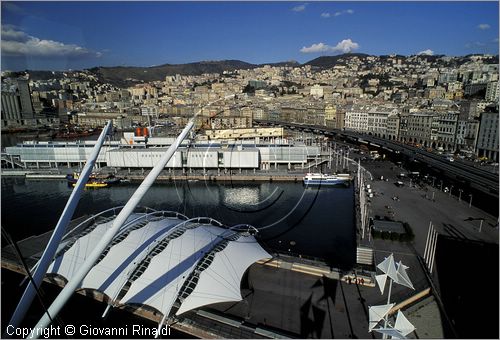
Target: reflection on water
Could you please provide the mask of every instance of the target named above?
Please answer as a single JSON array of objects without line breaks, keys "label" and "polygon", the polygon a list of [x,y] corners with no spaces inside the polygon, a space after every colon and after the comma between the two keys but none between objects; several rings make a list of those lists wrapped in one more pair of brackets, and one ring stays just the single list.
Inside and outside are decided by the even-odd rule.
[{"label": "reflection on water", "polygon": [[223,200],[226,205],[237,206],[248,206],[257,205],[259,202],[259,192],[258,188],[254,187],[241,187],[239,188],[226,188],[224,191],[224,198]]},{"label": "reflection on water", "polygon": [[[260,243],[267,247],[280,251],[312,256],[328,259],[333,265],[345,268],[351,266],[355,259],[355,238],[353,204],[353,189],[341,187],[323,188],[305,188],[302,184],[292,183],[237,183],[190,182],[179,181],[170,183],[160,183],[153,186],[139,203],[154,209],[178,211],[189,217],[206,216],[216,219],[229,226],[244,223],[251,224],[260,230],[258,237]],[[54,227],[72,190],[65,181],[36,181],[19,178],[2,178],[2,224],[12,235],[16,241],[35,234],[40,234]],[[124,204],[137,188],[138,184],[129,184],[96,190],[85,190],[73,217],[97,213],[106,209]]]}]

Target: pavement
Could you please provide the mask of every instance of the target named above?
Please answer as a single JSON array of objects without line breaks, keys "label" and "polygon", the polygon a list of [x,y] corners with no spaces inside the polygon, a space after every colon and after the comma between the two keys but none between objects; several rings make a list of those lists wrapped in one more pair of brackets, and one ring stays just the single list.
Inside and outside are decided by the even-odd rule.
[{"label": "pavement", "polygon": [[[389,161],[374,161],[363,165],[374,175],[374,181],[368,181],[375,196],[371,199],[370,206],[373,216],[377,215],[381,217],[390,216],[395,220],[409,223],[415,234],[415,247],[419,254],[423,255],[429,224],[431,220],[438,233],[451,236],[466,238],[471,240],[494,243],[498,244],[499,231],[496,227],[499,219],[483,211],[474,206],[470,207],[467,201],[462,200],[441,191],[439,187],[433,187],[428,184],[421,186],[415,185],[413,180],[410,187],[410,179],[399,179],[396,175],[407,172],[403,169],[399,168]],[[405,186],[397,187],[394,183],[401,180]],[[480,218],[484,219],[481,232],[479,232]],[[379,180],[382,175],[385,180]],[[393,200],[393,197],[398,197],[398,200]]]},{"label": "pavement", "polygon": [[[380,263],[388,254],[393,253],[396,261],[400,260],[409,267],[408,274],[418,292],[420,287],[429,286],[425,271],[417,256],[423,257],[429,225],[431,221],[439,235],[446,238],[438,243],[433,271],[430,277],[433,283],[435,301],[420,312],[416,318],[432,320],[425,324],[425,330],[416,333],[420,337],[452,337],[456,335],[451,332],[450,325],[454,324],[455,331],[459,330],[458,336],[475,334],[471,328],[464,324],[464,320],[472,317],[469,311],[480,310],[486,296],[494,297],[489,289],[498,289],[498,280],[484,287],[489,292],[483,292],[480,298],[474,295],[480,287],[470,275],[464,275],[474,261],[483,265],[476,265],[479,271],[485,268],[497,268],[491,272],[493,279],[498,277],[498,267],[490,258],[491,250],[481,253],[477,249],[498,249],[498,217],[493,216],[473,206],[469,207],[469,202],[461,200],[429,184],[416,185],[407,178],[401,179],[396,176],[407,171],[388,161],[368,161],[361,164],[373,174],[373,181],[367,180],[374,194],[369,200],[369,216],[388,217],[396,221],[407,222],[415,235],[413,242],[402,242],[378,239],[361,240],[374,248],[375,263]],[[408,296],[408,289],[395,284],[391,300],[400,301]],[[404,186],[395,186],[396,181],[402,181]],[[483,336],[495,333],[491,328]],[[490,309],[495,310],[499,305],[494,303]],[[481,229],[479,219],[484,219]],[[467,301],[467,307],[463,302],[461,306],[459,301]],[[492,320],[496,316],[492,313]]]}]

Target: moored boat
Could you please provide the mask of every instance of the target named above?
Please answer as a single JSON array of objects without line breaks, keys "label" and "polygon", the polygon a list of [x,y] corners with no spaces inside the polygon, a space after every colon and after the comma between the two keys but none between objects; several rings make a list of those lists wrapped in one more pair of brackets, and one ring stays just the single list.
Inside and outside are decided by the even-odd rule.
[{"label": "moored boat", "polygon": [[[108,184],[104,182],[100,181],[90,181],[85,184],[85,188],[103,188],[108,186]],[[76,186],[76,183],[73,183],[72,185],[73,187]]]},{"label": "moored boat", "polygon": [[[117,177],[114,177],[114,175],[110,175],[106,178],[98,178],[96,174],[94,173],[89,176],[88,182],[86,183],[86,187],[90,187],[97,188],[105,187],[116,184],[120,183],[121,179]],[[67,180],[69,185],[75,186],[75,185],[79,178],[79,173],[74,172],[76,173],[70,174],[69,173],[66,177]]]},{"label": "moored boat", "polygon": [[352,176],[348,174],[333,174],[331,175],[319,173],[307,173],[303,179],[304,184],[309,185],[329,185],[348,184],[352,180]]}]

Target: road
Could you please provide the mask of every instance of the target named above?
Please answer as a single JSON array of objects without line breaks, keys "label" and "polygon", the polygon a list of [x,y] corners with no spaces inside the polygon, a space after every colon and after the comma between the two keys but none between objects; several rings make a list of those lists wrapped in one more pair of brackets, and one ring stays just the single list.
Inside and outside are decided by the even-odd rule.
[{"label": "road", "polygon": [[413,146],[368,135],[355,132],[328,128],[321,126],[313,126],[276,121],[256,120],[256,123],[271,125],[277,125],[312,132],[329,136],[333,136],[351,139],[356,142],[363,142],[375,147],[380,147],[392,152],[397,152],[403,154],[408,157],[413,158],[425,163],[441,172],[452,179],[469,183],[477,189],[493,196],[498,197],[498,185],[499,187],[498,175],[494,172],[462,162],[450,162],[443,157]]}]

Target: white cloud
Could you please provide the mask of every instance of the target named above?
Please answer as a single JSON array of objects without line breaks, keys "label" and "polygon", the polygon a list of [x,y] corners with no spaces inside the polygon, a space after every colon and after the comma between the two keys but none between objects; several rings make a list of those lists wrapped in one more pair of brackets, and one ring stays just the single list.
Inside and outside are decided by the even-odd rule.
[{"label": "white cloud", "polygon": [[311,46],[307,47],[303,47],[299,52],[306,53],[310,53],[333,52],[337,52],[348,53],[353,51],[359,48],[359,44],[354,42],[350,39],[345,39],[340,42],[335,46],[328,45],[321,42],[316,44],[312,44]]},{"label": "white cloud", "polygon": [[331,14],[326,12],[325,13],[321,13],[321,17],[326,18],[332,17],[331,16]]},{"label": "white cloud", "polygon": [[98,57],[102,56],[102,52],[96,52],[74,44],[67,44],[57,41],[42,39],[29,35],[10,25],[2,25],[1,32],[1,54],[8,56],[19,56],[24,55],[40,57]]},{"label": "white cloud", "polygon": [[482,30],[486,30],[490,28],[490,25],[488,24],[479,24],[477,27]]},{"label": "white cloud", "polygon": [[338,11],[333,14],[334,17],[336,17],[346,14],[353,14],[354,12],[354,10],[350,9],[346,9],[348,10]]},{"label": "white cloud", "polygon": [[419,55],[426,55],[430,56],[434,55],[434,51],[430,50],[431,49],[428,49],[421,51],[416,54]]},{"label": "white cloud", "polygon": [[350,39],[344,39],[336,45],[333,49],[334,52],[339,52],[348,53],[359,48],[359,44],[354,42]]},{"label": "white cloud", "polygon": [[13,25],[2,25],[1,29],[1,33],[2,43],[4,40],[17,41],[25,41],[29,39],[29,36],[25,33],[21,31],[20,31]]},{"label": "white cloud", "polygon": [[308,5],[308,3],[304,3],[304,4],[296,6],[292,8],[292,11],[299,12],[303,11],[305,10],[307,5]]},{"label": "white cloud", "polygon": [[317,44],[313,44],[309,47],[305,47],[305,45],[300,51],[300,52],[305,53],[314,53],[325,52],[329,51],[332,47],[321,42]]}]

